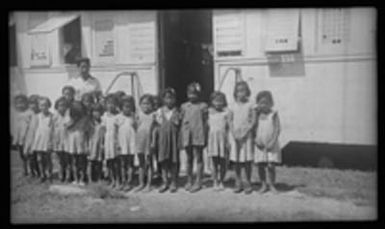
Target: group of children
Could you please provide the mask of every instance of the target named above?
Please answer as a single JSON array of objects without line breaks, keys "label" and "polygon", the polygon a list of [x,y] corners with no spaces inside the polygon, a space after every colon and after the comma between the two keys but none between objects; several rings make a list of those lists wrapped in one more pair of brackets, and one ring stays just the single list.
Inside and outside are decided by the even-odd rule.
[{"label": "group of children", "polygon": [[[85,93],[79,102],[74,100],[75,89],[66,85],[62,90],[62,96],[54,102],[55,113],[50,112],[51,102],[47,97],[18,95],[15,98],[15,121],[13,127],[13,145],[19,152],[23,163],[25,176],[30,172],[32,176],[41,178],[42,183],[48,179],[52,181],[53,165],[50,153],[56,152],[59,160],[61,181],[82,185],[90,181],[97,182],[106,179],[113,188],[128,191],[134,188],[138,191],[152,191],[152,180],[155,175],[161,175],[162,185],[158,192],[176,192],[180,165],[180,150],[184,149],[186,153],[187,176],[186,191],[197,192],[202,188],[203,168],[203,149],[207,147],[208,156],[212,162],[212,176],[215,190],[223,190],[225,175],[231,161],[235,169],[236,181],[234,192],[239,193],[243,191],[248,194],[252,193],[251,176],[253,162],[257,164],[262,186],[259,192],[265,192],[269,189],[275,193],[275,164],[282,162],[278,139],[280,127],[277,111],[272,109],[273,99],[270,91],[259,92],[254,102],[250,98],[250,89],[246,81],[236,82],[234,90],[234,105],[228,108],[225,94],[219,91],[212,92],[209,106],[201,98],[202,89],[198,83],[190,83],[187,88],[187,101],[178,108],[176,104],[177,95],[174,89],[168,88],[159,96],[147,94],[140,97],[138,110],[133,97],[121,91],[103,96],[101,92]],[[138,169],[138,183],[134,183],[134,171]],[[244,184],[241,177],[241,171],[245,169],[246,179]],[[196,166],[195,181],[193,177],[194,159]]]}]

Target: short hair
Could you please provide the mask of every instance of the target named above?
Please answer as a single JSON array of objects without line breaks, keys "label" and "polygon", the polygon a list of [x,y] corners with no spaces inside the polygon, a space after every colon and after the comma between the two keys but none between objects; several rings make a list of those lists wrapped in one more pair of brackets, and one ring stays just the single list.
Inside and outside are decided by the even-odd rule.
[{"label": "short hair", "polygon": [[169,87],[165,89],[162,94],[162,98],[163,98],[168,94],[169,94],[175,98],[176,98],[176,93],[174,88]]},{"label": "short hair", "polygon": [[90,66],[90,59],[86,57],[81,57],[83,58],[79,58],[76,60],[76,64],[78,68],[82,62],[87,63],[88,66]]},{"label": "short hair", "polygon": [[235,99],[236,97],[236,93],[237,87],[239,87],[241,85],[245,86],[247,91],[247,96],[248,98],[251,94],[251,91],[249,86],[247,82],[245,81],[238,81],[235,85],[233,95]]},{"label": "short hair", "polygon": [[39,95],[35,94],[31,95],[28,97],[28,104],[34,103],[37,104],[40,97]]},{"label": "short hair", "polygon": [[64,91],[69,90],[73,93],[71,94],[75,94],[75,88],[73,86],[67,85],[63,87],[62,90],[62,94],[64,94]]},{"label": "short hair", "polygon": [[258,103],[262,98],[266,98],[273,106],[274,104],[274,102],[272,94],[269,90],[266,90],[259,92],[256,97],[256,102]]},{"label": "short hair", "polygon": [[53,105],[52,104],[49,98],[45,96],[39,98],[39,102],[42,101],[46,101],[48,105],[48,109],[49,108]]},{"label": "short hair", "polygon": [[57,110],[59,105],[59,104],[63,102],[67,108],[69,105],[68,101],[66,100],[64,96],[62,96],[58,98],[55,102],[54,106],[55,110]]},{"label": "short hair", "polygon": [[127,103],[131,104],[131,106],[134,113],[135,111],[136,110],[134,97],[129,95],[126,95],[122,97],[120,102],[120,106],[121,110],[123,106],[126,102]]},{"label": "short hair", "polygon": [[199,94],[202,92],[202,89],[199,83],[195,82],[191,83],[187,86],[187,92],[191,92]]},{"label": "short hair", "polygon": [[100,112],[102,115],[104,112],[104,108],[102,104],[98,103],[95,104],[94,103],[91,109],[93,113],[93,111],[97,111]]},{"label": "short hair", "polygon": [[24,103],[27,104],[28,104],[28,97],[24,94],[19,94],[14,96],[14,101],[15,103],[20,100]]},{"label": "short hair", "polygon": [[214,91],[210,96],[210,102],[212,105],[212,101],[217,98],[221,98],[224,102],[224,106],[227,107],[227,102],[226,95],[222,92],[218,91]]},{"label": "short hair", "polygon": [[149,94],[145,94],[141,96],[139,101],[140,105],[143,101],[143,100],[147,100],[146,99],[150,102],[153,107],[154,103],[154,100],[153,95]]},{"label": "short hair", "polygon": [[116,94],[112,93],[111,93],[107,95],[105,99],[106,104],[108,102],[112,102],[114,105],[118,106],[119,104],[118,98],[117,98]]}]

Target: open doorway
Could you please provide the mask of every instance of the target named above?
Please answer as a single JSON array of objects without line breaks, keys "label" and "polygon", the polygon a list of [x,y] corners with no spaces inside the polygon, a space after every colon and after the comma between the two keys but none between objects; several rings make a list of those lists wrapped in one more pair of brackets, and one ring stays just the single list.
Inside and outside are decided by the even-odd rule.
[{"label": "open doorway", "polygon": [[172,87],[176,90],[179,104],[186,101],[186,88],[188,84],[194,81],[200,83],[203,89],[203,99],[207,101],[214,87],[213,65],[212,48],[212,14],[211,10],[173,10],[171,11],[163,11],[159,12],[160,34],[160,88],[161,90],[167,87]]}]

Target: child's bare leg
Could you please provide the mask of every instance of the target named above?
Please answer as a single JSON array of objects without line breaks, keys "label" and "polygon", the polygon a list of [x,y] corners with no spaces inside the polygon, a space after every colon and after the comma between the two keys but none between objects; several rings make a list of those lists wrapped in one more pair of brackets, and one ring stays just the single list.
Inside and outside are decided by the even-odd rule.
[{"label": "child's bare leg", "polygon": [[173,193],[177,191],[177,185],[178,169],[178,164],[176,163],[170,163],[171,167],[171,179],[170,192],[172,192]]},{"label": "child's bare leg", "polygon": [[188,147],[187,149],[186,147],[186,155],[187,159],[186,168],[187,182],[185,186],[186,191],[190,191],[190,190],[192,187],[192,182],[193,176],[192,178],[193,164],[193,151],[192,147]]},{"label": "child's bare leg", "polygon": [[200,190],[202,187],[203,169],[203,158],[202,151],[201,147],[193,147],[194,156],[196,159],[197,171],[196,180],[193,189],[190,191],[195,192],[196,192]]},{"label": "child's bare leg", "polygon": [[18,146],[18,148],[19,154],[23,164],[23,173],[24,171],[23,175],[25,176],[28,176],[27,159],[27,158],[23,151],[23,147],[22,146]]},{"label": "child's bare leg", "polygon": [[252,192],[251,179],[252,165],[251,161],[248,161],[244,163],[246,179],[246,185],[245,192],[246,194],[250,194]]},{"label": "child's bare leg", "polygon": [[236,182],[234,192],[235,193],[239,193],[243,190],[241,182],[241,167],[242,167],[240,162],[235,162],[235,166]]},{"label": "child's bare leg", "polygon": [[151,186],[153,171],[153,159],[152,155],[147,155],[146,165],[147,181],[145,192],[146,191],[148,192],[151,191]]},{"label": "child's bare leg", "polygon": [[218,170],[219,158],[215,156],[213,158],[212,156],[212,161],[213,167],[212,174],[213,186],[216,191],[218,188],[219,183],[218,182]]},{"label": "child's bare leg", "polygon": [[266,176],[266,164],[264,163],[259,163],[258,166],[258,171],[260,180],[262,185],[259,191],[257,192],[262,193],[263,193],[267,191]]},{"label": "child's bare leg", "polygon": [[51,155],[51,153],[49,152],[44,153],[46,154],[47,166],[49,177],[49,179],[52,183],[53,175],[53,165]]},{"label": "child's bare leg", "polygon": [[169,164],[168,166],[168,162],[169,161],[165,160],[161,162],[162,181],[163,181],[162,187],[159,190],[160,194],[161,193],[165,192],[168,188],[168,173],[169,167],[168,169]]},{"label": "child's bare leg", "polygon": [[138,192],[145,188],[144,174],[145,172],[145,157],[144,153],[140,153],[139,155],[138,153],[139,165],[139,187],[134,191]]},{"label": "child's bare leg", "polygon": [[219,183],[219,187],[220,189],[224,189],[224,185],[223,183],[225,178],[226,172],[226,159],[222,158],[218,159],[220,160],[219,165],[220,167],[219,172],[220,170]]},{"label": "child's bare leg", "polygon": [[132,155],[128,155],[127,162],[128,166],[127,164],[128,169],[127,169],[128,171],[127,186],[127,191],[131,190],[133,186],[132,182],[133,182],[134,163],[134,156]]},{"label": "child's bare leg", "polygon": [[74,174],[74,159],[72,154],[69,154],[68,157],[67,174],[67,181],[68,183],[72,182]]},{"label": "child's bare leg", "polygon": [[268,175],[267,177],[269,188],[275,193],[279,192],[278,191],[275,186],[275,166],[271,163],[269,163],[267,167],[268,171]]}]

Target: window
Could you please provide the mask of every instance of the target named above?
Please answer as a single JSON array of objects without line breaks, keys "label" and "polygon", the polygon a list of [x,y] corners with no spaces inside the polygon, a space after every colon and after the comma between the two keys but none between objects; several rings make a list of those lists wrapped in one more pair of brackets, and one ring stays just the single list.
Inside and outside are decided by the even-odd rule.
[{"label": "window", "polygon": [[349,19],[349,15],[347,10],[343,9],[323,9],[321,15],[321,21],[322,25],[321,34],[321,40],[322,44],[332,44],[334,45],[344,43],[348,41],[349,26],[348,25]]},{"label": "window", "polygon": [[71,22],[66,25],[62,27],[61,31],[62,39],[62,44],[61,44],[64,63],[69,64],[75,64],[77,59],[82,56],[81,55],[81,27],[80,18],[77,18]]},{"label": "window", "polygon": [[245,42],[244,21],[243,14],[240,12],[224,12],[214,16],[214,42],[216,53],[218,57],[236,56],[240,56],[243,54]]}]

